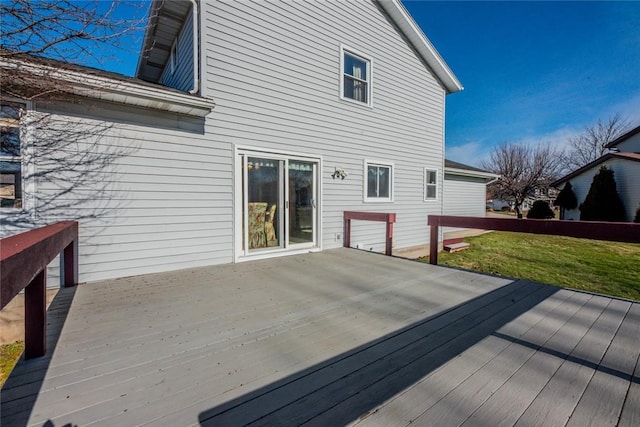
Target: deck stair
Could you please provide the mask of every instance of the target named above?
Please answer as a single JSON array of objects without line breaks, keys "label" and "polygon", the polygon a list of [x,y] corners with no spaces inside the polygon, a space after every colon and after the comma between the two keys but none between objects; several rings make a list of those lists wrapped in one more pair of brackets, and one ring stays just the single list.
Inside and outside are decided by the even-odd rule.
[{"label": "deck stair", "polygon": [[443,246],[444,250],[451,253],[460,251],[468,249],[471,244],[464,242],[462,238],[455,238],[453,239],[448,239],[443,242]]}]

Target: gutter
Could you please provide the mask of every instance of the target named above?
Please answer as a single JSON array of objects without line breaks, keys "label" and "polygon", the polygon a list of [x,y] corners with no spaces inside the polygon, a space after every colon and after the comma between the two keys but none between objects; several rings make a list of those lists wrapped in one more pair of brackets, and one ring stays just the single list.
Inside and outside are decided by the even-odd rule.
[{"label": "gutter", "polygon": [[146,108],[174,112],[197,117],[204,117],[210,113],[215,105],[214,100],[158,87],[151,87],[133,82],[117,80],[70,70],[62,70],[51,66],[35,64],[26,61],[25,60],[0,60],[0,68],[12,69],[50,80],[55,84],[55,80],[69,84],[68,88],[61,85],[60,90],[78,95]]},{"label": "gutter", "polygon": [[445,167],[445,174],[449,174],[453,175],[473,177],[477,178],[481,178],[489,180],[487,184],[494,182],[500,178],[500,176],[489,172],[484,172],[465,170],[466,169],[449,168]]},{"label": "gutter", "polygon": [[193,88],[188,92],[193,95],[198,93],[200,89],[200,85],[199,74],[200,64],[198,52],[198,45],[199,39],[198,37],[199,31],[198,8],[196,0],[191,0],[192,5],[193,35]]}]

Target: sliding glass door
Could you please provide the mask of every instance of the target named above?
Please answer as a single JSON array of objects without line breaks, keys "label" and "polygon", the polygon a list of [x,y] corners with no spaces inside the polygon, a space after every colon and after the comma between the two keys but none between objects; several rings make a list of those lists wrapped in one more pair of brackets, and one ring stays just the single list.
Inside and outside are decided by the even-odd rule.
[{"label": "sliding glass door", "polygon": [[245,255],[278,250],[295,249],[317,246],[317,201],[318,191],[317,184],[318,162],[272,155],[247,153],[239,155],[242,171],[242,251]]},{"label": "sliding glass door", "polygon": [[315,233],[316,213],[316,186],[315,182],[316,168],[314,163],[299,161],[288,161],[289,228],[288,239],[289,245],[314,243],[316,238]]}]

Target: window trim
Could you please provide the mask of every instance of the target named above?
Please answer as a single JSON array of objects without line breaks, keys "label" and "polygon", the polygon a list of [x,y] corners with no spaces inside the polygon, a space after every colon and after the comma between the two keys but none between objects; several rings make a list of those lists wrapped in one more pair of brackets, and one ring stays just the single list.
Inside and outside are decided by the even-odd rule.
[{"label": "window trim", "polygon": [[[340,46],[339,77],[340,99],[354,104],[372,108],[373,106],[373,59],[368,55],[364,54],[361,52],[341,44]],[[367,73],[368,77],[367,82],[367,103],[361,102],[351,98],[345,97],[344,92],[344,70],[345,54],[348,54],[366,62],[367,66]]]},{"label": "window trim", "polygon": [[[423,200],[426,202],[432,202],[438,200],[438,169],[434,168],[424,167],[423,184]],[[435,184],[431,184],[427,182],[428,174],[429,172],[433,172],[436,174],[435,179]],[[435,197],[427,197],[427,188],[430,186],[435,187]]]},{"label": "window trim", "polygon": [[32,168],[25,165],[25,157],[32,157],[31,148],[32,150],[31,139],[31,134],[26,123],[28,116],[33,109],[32,101],[9,97],[3,99],[4,102],[20,104],[24,106],[24,112],[19,119],[18,125],[20,141],[20,156],[8,156],[0,158],[0,161],[7,162],[20,162],[20,190],[22,198],[21,207],[0,207],[0,213],[7,214],[13,214],[30,210],[31,208],[30,198],[26,197],[29,192],[35,191],[31,182],[25,182],[25,176],[33,174]]},{"label": "window trim", "polygon": [[[386,161],[382,161],[367,159],[364,160],[363,177],[363,203],[394,203],[394,181],[395,173],[394,169],[395,167],[394,163]],[[386,167],[390,169],[389,193],[389,197],[368,197],[368,170],[369,166]]]}]

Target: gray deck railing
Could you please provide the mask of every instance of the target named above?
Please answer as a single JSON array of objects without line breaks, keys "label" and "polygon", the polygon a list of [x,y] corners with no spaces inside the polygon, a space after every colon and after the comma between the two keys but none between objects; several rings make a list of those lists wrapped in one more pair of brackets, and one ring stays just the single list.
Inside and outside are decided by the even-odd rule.
[{"label": "gray deck railing", "polygon": [[24,289],[25,293],[25,359],[37,357],[46,354],[46,266],[60,253],[62,257],[61,285],[65,287],[76,286],[78,279],[77,242],[78,238],[78,223],[74,221],[64,221],[8,237],[0,240],[0,309],[5,307],[10,301]]},{"label": "gray deck railing", "polygon": [[430,233],[430,263],[436,265],[438,255],[438,235],[440,226],[519,232],[524,233],[554,235],[601,240],[634,243],[640,243],[640,224],[632,223],[622,223],[587,221],[549,220],[500,218],[428,215],[428,224],[431,228]]}]

